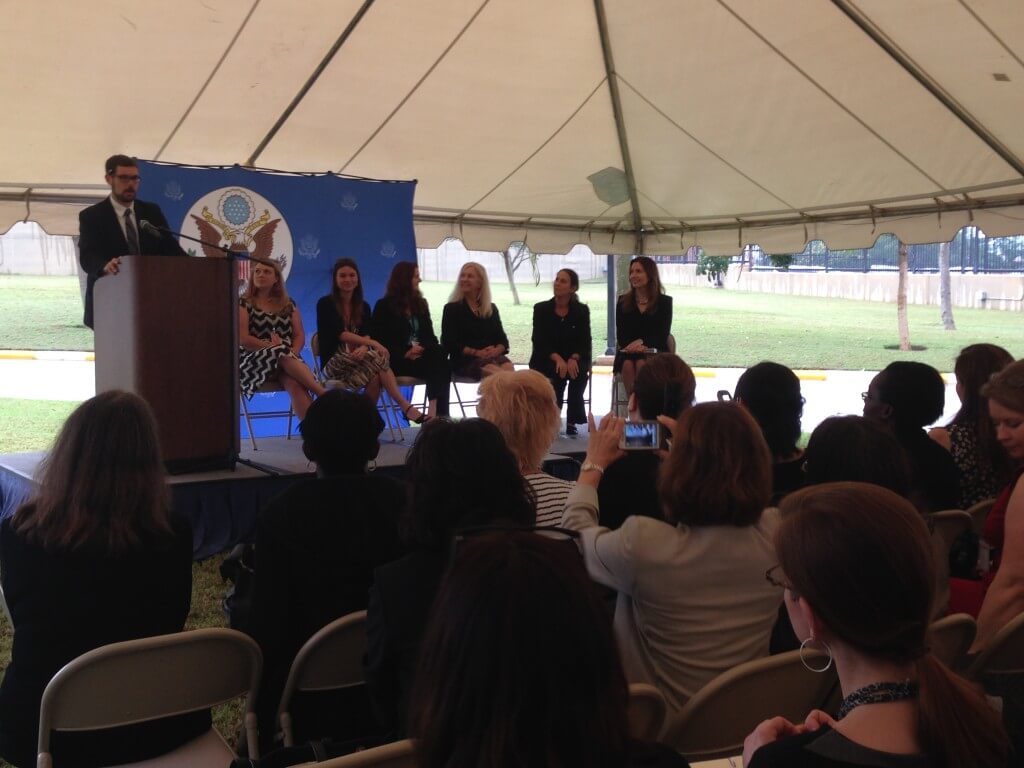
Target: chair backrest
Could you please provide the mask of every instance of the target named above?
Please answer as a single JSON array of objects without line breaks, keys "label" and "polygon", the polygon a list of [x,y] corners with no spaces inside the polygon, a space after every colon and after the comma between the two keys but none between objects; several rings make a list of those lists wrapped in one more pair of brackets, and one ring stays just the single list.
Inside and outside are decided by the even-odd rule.
[{"label": "chair backrest", "polygon": [[981,681],[985,676],[995,674],[1008,676],[1024,674],[1024,613],[1021,613],[995,634],[986,647],[979,653],[968,670],[968,677]]},{"label": "chair backrest", "polygon": [[986,519],[995,502],[994,497],[977,502],[966,510],[972,519],[972,525],[974,532],[981,536]]},{"label": "chair backrest", "polygon": [[293,746],[292,716],[289,709],[292,698],[298,691],[324,691],[341,689],[363,684],[365,680],[363,661],[367,645],[365,624],[367,611],[358,611],[344,616],[326,625],[313,635],[299,650],[291,666],[282,694],[278,710],[278,718],[284,733],[285,746]]},{"label": "chair backrest", "polygon": [[317,768],[415,768],[414,743],[411,739],[404,740],[357,752],[351,754],[317,763]]},{"label": "chair backrest", "polygon": [[656,741],[660,734],[666,717],[667,707],[664,697],[656,687],[643,683],[634,683],[629,685],[629,696],[627,713],[630,737],[636,740],[649,742]]},{"label": "chair backrest", "polygon": [[960,664],[971,645],[976,634],[977,626],[975,620],[970,615],[962,613],[947,616],[932,623],[929,628],[927,641],[932,653],[951,669],[955,669]]},{"label": "chair backrest", "polygon": [[[715,678],[695,694],[672,720],[665,737],[660,740],[683,753],[692,762],[726,757],[742,753],[744,738],[764,719],[780,715],[794,722],[802,722],[810,710],[823,707],[838,680],[832,667],[822,674],[809,671],[801,661],[800,651],[793,651],[741,664]],[[804,652],[809,665],[822,666],[826,658],[823,654]]]},{"label": "chair backrest", "polygon": [[966,511],[955,509],[950,509],[929,514],[926,519],[931,530],[940,536],[946,547],[947,556],[957,538],[963,533],[972,529],[972,518]]},{"label": "chair backrest", "polygon": [[72,660],[54,675],[43,692],[40,707],[38,750],[41,765],[48,764],[51,730],[81,731],[131,724],[208,708],[247,694],[245,722],[250,756],[258,756],[255,705],[262,667],[262,654],[256,642],[241,632],[223,628],[208,628],[121,642],[98,647]]},{"label": "chair backrest", "polygon": [[313,360],[313,371],[315,376],[318,380],[322,380],[322,373],[320,361],[320,352],[318,336],[318,332],[313,332],[310,342],[310,347]]}]

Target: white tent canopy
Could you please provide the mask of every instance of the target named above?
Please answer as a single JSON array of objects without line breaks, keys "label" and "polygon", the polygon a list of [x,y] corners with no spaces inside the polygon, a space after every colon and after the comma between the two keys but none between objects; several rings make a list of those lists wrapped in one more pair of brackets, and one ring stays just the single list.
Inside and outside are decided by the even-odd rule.
[{"label": "white tent canopy", "polygon": [[[419,179],[415,210],[419,246],[430,247],[453,235],[473,248],[497,250],[524,238],[535,251],[564,251],[579,241],[602,253],[676,253],[698,244],[711,253],[735,253],[748,242],[772,252],[793,252],[818,237],[833,247],[865,247],[886,231],[908,242],[944,241],[972,222],[991,236],[1024,232],[1024,11],[1019,0],[314,0],[94,0],[75,2],[7,3],[0,90],[8,112],[0,128],[0,232],[22,218],[36,219],[51,233],[75,234],[78,209],[103,195],[102,161],[115,152],[186,164],[240,164],[302,172],[330,171],[374,178]],[[158,198],[143,182],[142,197]]]}]

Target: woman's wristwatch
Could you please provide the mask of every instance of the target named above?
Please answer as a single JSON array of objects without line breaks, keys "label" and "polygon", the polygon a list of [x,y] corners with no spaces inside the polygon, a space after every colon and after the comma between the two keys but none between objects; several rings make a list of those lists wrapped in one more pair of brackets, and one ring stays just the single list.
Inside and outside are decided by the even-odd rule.
[{"label": "woman's wristwatch", "polygon": [[580,472],[595,471],[603,475],[605,471],[604,467],[589,460],[583,462],[580,468]]}]

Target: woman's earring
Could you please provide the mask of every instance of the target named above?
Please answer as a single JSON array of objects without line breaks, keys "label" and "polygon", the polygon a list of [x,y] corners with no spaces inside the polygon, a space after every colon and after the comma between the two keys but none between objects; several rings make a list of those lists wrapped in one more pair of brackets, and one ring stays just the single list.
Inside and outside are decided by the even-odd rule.
[{"label": "woman's earring", "polygon": [[[800,645],[799,653],[801,662],[806,669],[812,672],[821,673],[825,672],[831,667],[833,660],[832,652],[827,643],[821,640],[817,640],[813,637],[808,637]],[[814,667],[809,664],[804,654],[809,643],[816,643],[821,646],[824,653],[827,654],[827,659],[823,666],[818,667]],[[817,650],[812,647],[811,652]]]}]

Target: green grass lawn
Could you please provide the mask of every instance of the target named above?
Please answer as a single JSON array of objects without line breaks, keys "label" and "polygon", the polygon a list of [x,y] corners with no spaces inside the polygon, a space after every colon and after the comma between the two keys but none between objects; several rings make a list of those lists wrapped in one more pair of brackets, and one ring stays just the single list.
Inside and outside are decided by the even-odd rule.
[{"label": "green grass lawn", "polygon": [[77,277],[55,276],[24,276],[0,275],[0,314],[5,330],[4,348],[40,350],[93,350],[93,335],[91,330],[82,325],[83,306]]}]

